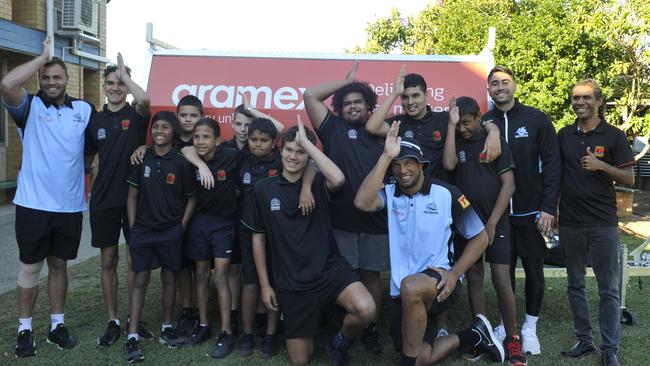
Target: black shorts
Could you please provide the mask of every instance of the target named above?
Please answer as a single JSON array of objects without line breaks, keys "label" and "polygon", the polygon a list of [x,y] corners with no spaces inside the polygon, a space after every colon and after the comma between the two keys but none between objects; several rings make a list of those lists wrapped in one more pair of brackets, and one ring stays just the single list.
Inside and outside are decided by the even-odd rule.
[{"label": "black shorts", "polygon": [[83,216],[81,212],[69,213],[50,212],[23,207],[16,205],[15,228],[16,238],[19,249],[19,257],[21,262],[28,264],[38,263],[51,255],[61,259],[67,260],[76,259],[81,237],[82,223]]},{"label": "black shorts", "polygon": [[181,242],[182,238],[182,224],[177,225],[164,229],[153,230],[135,226],[130,231],[130,241],[129,245],[132,261],[132,267],[134,272],[138,272],[149,271],[160,267],[173,272],[178,272],[181,268],[182,246]]},{"label": "black shorts", "polygon": [[[486,262],[496,264],[503,264],[510,265],[512,258],[512,245],[510,237],[510,230],[508,217],[504,215],[496,226],[494,240],[492,244],[488,246],[484,254]],[[455,260],[459,259],[467,244],[469,241],[457,233],[454,238],[454,248]],[[482,256],[478,261],[482,261]]]},{"label": "black shorts", "polygon": [[[241,255],[242,273],[243,277],[242,281],[244,285],[259,285],[259,278],[254,259],[252,248],[252,233],[243,227],[243,225],[239,225],[239,241],[241,244]],[[266,257],[266,262],[268,277],[272,287],[274,286],[272,274],[272,265],[270,251],[267,244]]]},{"label": "black shorts", "polygon": [[[446,311],[451,309],[461,295],[462,283],[458,281],[451,294],[444,301],[440,302],[434,301],[427,312],[427,321],[423,341],[433,345],[438,331],[435,320],[438,315]],[[393,316],[389,332],[396,350],[401,350],[402,340],[401,324],[402,322],[402,310],[400,298],[395,298],[394,303]],[[419,273],[425,274],[436,279],[438,283],[442,279],[439,273],[431,269],[427,269]]]},{"label": "black shorts", "polygon": [[332,314],[328,310],[335,305],[339,295],[352,283],[359,281],[356,273],[341,257],[332,257],[329,262],[316,287],[309,291],[286,291],[281,289],[277,291],[277,299],[282,313],[285,338],[298,338],[313,337],[321,333],[324,322],[323,318]]},{"label": "black shorts", "polygon": [[128,218],[126,208],[126,206],[122,206],[103,210],[90,211],[91,241],[92,247],[99,248],[103,248],[113,246],[119,244],[120,234],[121,230],[128,243]]},{"label": "black shorts", "polygon": [[240,219],[235,219],[234,228],[235,233],[234,234],[234,238],[232,247],[232,251],[230,259],[231,259],[230,263],[231,265],[236,264],[242,264],[242,256],[240,238],[240,231],[242,231],[241,225],[240,223]]},{"label": "black shorts", "polygon": [[193,217],[190,227],[189,241],[185,241],[184,252],[185,257],[195,260],[210,260],[214,258],[221,258],[230,259],[232,254],[235,231],[235,222],[231,219],[214,216],[198,214]]},{"label": "black shorts", "polygon": [[522,217],[510,216],[510,227],[512,246],[512,252],[513,264],[517,257],[526,258],[545,258],[547,254],[547,249],[545,241],[543,237],[540,233],[535,222],[535,215],[531,215]]}]

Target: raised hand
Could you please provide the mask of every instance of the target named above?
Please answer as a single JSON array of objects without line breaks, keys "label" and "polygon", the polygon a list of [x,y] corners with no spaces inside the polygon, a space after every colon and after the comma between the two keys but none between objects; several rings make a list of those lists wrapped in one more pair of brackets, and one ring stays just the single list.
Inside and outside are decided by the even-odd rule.
[{"label": "raised hand", "polygon": [[404,64],[400,69],[394,85],[393,88],[393,93],[397,95],[401,95],[404,91],[404,77],[406,69],[406,64]]},{"label": "raised hand", "polygon": [[128,78],[129,76],[126,69],[122,54],[118,51],[117,60],[117,68],[115,72],[117,77],[119,81],[124,81],[124,78]]},{"label": "raised hand", "polygon": [[46,61],[47,62],[51,61],[53,56],[50,52],[50,48],[51,40],[49,36],[48,37],[47,35],[42,44],[43,45],[42,56]]},{"label": "raised hand", "polygon": [[455,126],[457,126],[459,122],[460,119],[458,106],[456,104],[456,97],[454,96],[450,98],[449,107],[449,122]]},{"label": "raised hand", "polygon": [[391,125],[390,129],[387,134],[385,139],[384,150],[384,154],[391,159],[395,158],[399,155],[400,149],[401,137],[399,137],[399,131],[400,121],[394,121]]},{"label": "raised hand", "polygon": [[242,98],[242,103],[245,111],[250,111],[252,108],[250,104],[250,101],[246,94],[239,90],[238,93]]},{"label": "raised hand", "polygon": [[346,76],[346,80],[351,82],[355,80],[356,73],[358,69],[359,64],[359,60],[355,60],[355,61],[352,68],[348,73]]}]

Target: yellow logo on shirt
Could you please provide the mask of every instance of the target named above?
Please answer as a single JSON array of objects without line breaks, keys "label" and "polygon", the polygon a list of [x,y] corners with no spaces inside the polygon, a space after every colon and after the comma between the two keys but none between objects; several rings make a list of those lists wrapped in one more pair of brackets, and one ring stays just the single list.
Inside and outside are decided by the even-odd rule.
[{"label": "yellow logo on shirt", "polygon": [[461,195],[458,199],[458,201],[462,208],[465,209],[470,206],[470,203],[468,199],[463,195]]}]

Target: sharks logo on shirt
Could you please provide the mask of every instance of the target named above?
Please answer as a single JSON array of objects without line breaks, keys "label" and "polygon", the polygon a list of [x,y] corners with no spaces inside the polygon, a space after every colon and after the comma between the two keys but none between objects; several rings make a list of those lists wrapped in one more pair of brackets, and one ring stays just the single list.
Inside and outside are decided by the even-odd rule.
[{"label": "sharks logo on shirt", "polygon": [[97,132],[97,138],[98,140],[102,140],[106,138],[106,130],[103,128],[99,128]]},{"label": "sharks logo on shirt", "polygon": [[408,130],[404,132],[404,137],[409,138],[413,138],[414,136],[414,135],[413,131],[409,130]]},{"label": "sharks logo on shirt", "polygon": [[515,132],[514,137],[517,138],[521,138],[528,137],[528,132],[525,126],[521,126],[523,127],[519,127]]}]

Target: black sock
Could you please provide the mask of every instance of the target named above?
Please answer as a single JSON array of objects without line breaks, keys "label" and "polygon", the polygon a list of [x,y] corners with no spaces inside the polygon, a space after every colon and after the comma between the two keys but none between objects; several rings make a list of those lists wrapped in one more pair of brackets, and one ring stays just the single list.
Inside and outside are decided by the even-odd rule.
[{"label": "black sock", "polygon": [[414,366],[416,362],[416,358],[418,357],[410,357],[406,355],[403,353],[401,353],[400,356],[400,366]]},{"label": "black sock", "polygon": [[477,346],[481,339],[480,335],[471,328],[468,328],[456,334],[459,339],[459,348],[463,349],[465,348]]}]

